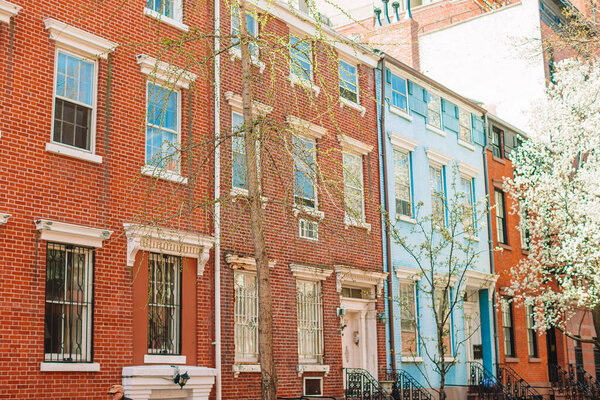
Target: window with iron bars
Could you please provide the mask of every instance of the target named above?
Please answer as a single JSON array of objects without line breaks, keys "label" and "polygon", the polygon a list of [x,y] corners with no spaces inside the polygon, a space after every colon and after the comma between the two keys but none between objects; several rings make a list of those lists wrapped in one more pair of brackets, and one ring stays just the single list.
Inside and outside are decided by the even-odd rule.
[{"label": "window with iron bars", "polygon": [[92,362],[92,330],[93,308],[94,250],[89,248],[48,242],[46,254],[46,284],[44,345],[45,361],[58,362]]},{"label": "window with iron bars", "polygon": [[148,292],[148,354],[165,354],[176,355],[181,353],[181,275],[182,261],[181,257],[170,255],[150,253],[148,261],[148,277],[149,281]]},{"label": "window with iron bars", "polygon": [[235,296],[234,309],[235,362],[258,362],[258,301],[257,296],[256,273],[252,272],[248,272],[236,271],[234,275]]},{"label": "window with iron bars", "polygon": [[298,335],[298,352],[300,362],[311,363],[318,363],[322,362],[323,350],[323,327],[321,291],[319,282],[309,281],[297,280],[297,313]]}]

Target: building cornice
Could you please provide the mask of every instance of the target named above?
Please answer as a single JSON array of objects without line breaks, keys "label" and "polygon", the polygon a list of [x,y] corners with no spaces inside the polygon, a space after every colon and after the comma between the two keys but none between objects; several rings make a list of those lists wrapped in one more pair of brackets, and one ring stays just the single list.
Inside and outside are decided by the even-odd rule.
[{"label": "building cornice", "polygon": [[377,295],[380,296],[382,292],[385,279],[387,278],[388,274],[383,272],[371,271],[339,265],[333,266],[336,274],[336,291],[341,292],[343,283],[348,283],[364,287],[369,287],[376,286],[377,290]]},{"label": "building cornice", "polygon": [[5,0],[0,0],[0,21],[8,24],[10,23],[10,19],[18,14],[22,8]]}]

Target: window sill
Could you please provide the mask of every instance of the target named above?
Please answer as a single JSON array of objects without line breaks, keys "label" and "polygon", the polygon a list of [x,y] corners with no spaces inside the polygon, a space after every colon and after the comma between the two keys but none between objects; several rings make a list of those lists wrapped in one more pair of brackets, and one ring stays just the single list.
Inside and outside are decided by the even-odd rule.
[{"label": "window sill", "polygon": [[176,28],[182,31],[187,32],[189,31],[189,27],[186,25],[174,19],[165,16],[155,11],[148,8],[144,8],[144,15],[148,16],[166,24]]},{"label": "window sill", "polygon": [[306,372],[317,372],[323,373],[327,376],[330,371],[330,367],[329,365],[317,364],[298,364],[297,367],[298,377],[300,377]]},{"label": "window sill", "polygon": [[344,218],[344,223],[347,230],[350,226],[365,229],[370,233],[371,229],[371,224],[365,222],[357,221],[347,217]]},{"label": "window sill", "polygon": [[464,235],[465,239],[466,239],[473,242],[478,242],[480,241],[479,237],[472,235],[466,234]]},{"label": "window sill", "polygon": [[160,168],[148,165],[144,165],[141,170],[141,174],[155,178],[158,178],[182,184],[188,184],[188,179],[175,172],[170,171]]},{"label": "window sill", "polygon": [[511,246],[507,244],[502,243],[498,243],[498,246],[505,250],[511,251],[513,250],[512,246]]},{"label": "window sill", "polygon": [[405,110],[402,110],[402,109],[390,104],[389,108],[390,112],[396,115],[401,117],[410,122],[414,121],[413,120],[413,117],[408,114]]},{"label": "window sill", "polygon": [[41,362],[40,365],[40,371],[45,372],[100,372],[100,363],[78,363],[56,362]]},{"label": "window sill", "polygon": [[444,362],[448,363],[452,363],[456,362],[456,361],[455,357],[451,356],[447,356],[445,357],[444,358]]},{"label": "window sill", "polygon": [[506,160],[505,159],[494,156],[492,156],[492,159],[495,161],[504,165],[506,164]]},{"label": "window sill", "polygon": [[529,256],[530,252],[530,251],[525,249],[521,249],[521,253],[526,256]]},{"label": "window sill", "polygon": [[402,356],[401,360],[402,362],[411,363],[420,363],[424,361],[423,357],[412,357]]},{"label": "window sill", "polygon": [[472,144],[467,142],[460,139],[458,140],[458,144],[472,151],[475,151],[475,148]]},{"label": "window sill", "polygon": [[406,216],[407,215],[397,215],[396,220],[406,222],[414,225],[417,221],[414,218]]},{"label": "window sill", "polygon": [[520,361],[521,360],[517,357],[505,357],[505,363],[519,363]]},{"label": "window sill", "polygon": [[[249,197],[249,193],[247,189],[239,188],[235,187],[230,190],[230,195],[232,202],[233,202],[237,201],[240,197],[247,198]],[[263,205],[263,210],[266,206],[267,201],[268,203],[268,198],[263,196],[261,196],[261,201]]]},{"label": "window sill", "polygon": [[426,125],[426,130],[439,135],[443,137],[446,137],[446,132],[445,132],[439,128],[430,125]]},{"label": "window sill", "polygon": [[315,93],[315,97],[318,97],[320,93],[320,87],[316,86],[313,82],[305,79],[300,78],[296,75],[294,74],[290,74],[288,78],[292,87],[296,85],[301,86],[302,88],[311,90]]},{"label": "window sill", "polygon": [[238,377],[240,373],[260,373],[261,371],[261,365],[257,363],[255,364],[234,364],[232,365],[232,369],[234,373],[234,378]]},{"label": "window sill", "polygon": [[93,163],[100,164],[102,163],[102,157],[98,155],[85,151],[61,144],[49,142],[50,143],[46,143],[46,151],[52,153],[62,155],[69,157],[91,162]]},{"label": "window sill", "polygon": [[542,361],[542,359],[538,357],[534,357],[530,356],[528,360],[531,363],[541,363]]},{"label": "window sill", "polygon": [[[265,67],[265,63],[264,63],[258,59],[259,58],[255,55],[251,55],[250,60],[251,58],[251,63],[258,68],[261,75],[264,71]],[[230,48],[229,50],[230,58],[233,62],[236,58],[241,60],[241,50],[236,48]]]},{"label": "window sill", "polygon": [[149,364],[169,364],[167,365],[176,364],[186,364],[186,355],[168,355],[148,354],[144,354],[144,363]]},{"label": "window sill", "polygon": [[349,108],[360,112],[362,117],[363,116],[365,115],[366,109],[365,107],[342,97],[340,97],[340,108],[342,108],[345,106]]},{"label": "window sill", "polygon": [[316,209],[307,207],[305,206],[298,205],[294,205],[293,208],[293,213],[295,217],[298,217],[298,215],[302,214],[316,219],[323,220],[324,216],[325,215],[323,211],[320,211]]}]

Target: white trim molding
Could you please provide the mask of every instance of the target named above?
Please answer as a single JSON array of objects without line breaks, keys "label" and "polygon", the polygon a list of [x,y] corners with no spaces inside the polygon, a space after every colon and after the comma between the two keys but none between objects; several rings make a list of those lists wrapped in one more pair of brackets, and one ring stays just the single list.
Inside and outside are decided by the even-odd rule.
[{"label": "white trim molding", "polygon": [[444,166],[448,164],[452,161],[453,158],[451,156],[437,150],[429,147],[426,151],[427,156],[429,160],[430,164],[438,166]]},{"label": "white trim molding", "polygon": [[394,271],[396,275],[398,280],[402,283],[413,283],[420,279],[422,272],[420,269],[408,267],[400,266],[394,266]]},{"label": "white trim molding", "polygon": [[210,250],[213,246],[214,242],[214,238],[202,234],[168,229],[163,229],[153,226],[145,226],[128,223],[123,223],[124,229],[127,239],[127,266],[133,266],[135,262],[135,257],[138,251],[149,251],[197,259],[197,276],[202,275],[210,255]]},{"label": "white trim molding", "polygon": [[[231,254],[227,254],[225,258],[227,263],[229,264],[231,268],[235,270],[240,269],[251,271],[256,271],[256,262],[255,258],[251,257],[244,257],[236,255]],[[274,268],[276,264],[276,260],[269,260],[269,267]]]},{"label": "white trim molding", "polygon": [[343,151],[349,152],[361,155],[367,155],[373,150],[374,146],[366,144],[356,139],[350,137],[344,134],[338,134],[337,137]]},{"label": "white trim molding", "polygon": [[402,150],[409,152],[413,152],[416,148],[418,146],[419,142],[415,140],[402,135],[396,132],[392,131],[389,135],[392,146],[397,149]]},{"label": "white trim molding", "polygon": [[5,0],[0,0],[0,22],[3,22],[9,24],[11,18],[17,15],[22,8]]},{"label": "white trim molding", "polygon": [[50,38],[63,47],[82,52],[89,57],[107,59],[110,52],[119,45],[116,43],[108,40],[96,35],[54,19],[48,18],[44,20],[45,28],[50,33]]},{"label": "white trim molding", "polygon": [[66,223],[43,219],[35,220],[36,229],[40,234],[40,239],[48,241],[94,247],[98,248],[102,247],[103,241],[109,239],[112,233],[110,230],[93,228],[85,226]]},{"label": "white trim molding", "polygon": [[0,225],[2,225],[6,224],[11,216],[11,214],[5,213],[0,213]]},{"label": "white trim molding", "polygon": [[154,178],[158,178],[181,184],[187,184],[189,180],[185,177],[181,176],[178,172],[172,171],[162,168],[155,166],[149,165],[145,165],[141,167],[141,174],[147,176]]},{"label": "white trim molding", "polygon": [[[260,61],[259,57],[255,54],[251,54],[250,57],[251,62],[254,66],[258,68],[260,73],[262,74],[263,73],[266,66],[264,62]],[[233,47],[229,49],[230,60],[233,62],[237,59],[241,59],[241,49]]]},{"label": "white trim molding", "polygon": [[141,54],[136,56],[137,63],[140,67],[142,73],[148,76],[154,80],[159,81],[165,84],[185,89],[188,89],[190,85],[197,77],[197,75],[186,70],[156,59],[146,55]]},{"label": "white trim molding", "polygon": [[325,280],[333,273],[332,269],[310,266],[295,264],[290,264],[290,269],[293,275],[297,278],[316,281],[317,280],[321,281]]},{"label": "white trim molding", "polygon": [[296,85],[300,86],[301,87],[306,90],[311,90],[315,93],[315,97],[318,97],[320,93],[320,87],[318,86],[313,82],[309,80],[305,79],[303,79],[294,74],[290,74],[288,78],[292,87],[292,88]]},{"label": "white trim molding", "polygon": [[173,355],[151,354],[144,354],[144,363],[151,364],[164,364],[168,365],[177,364],[186,364],[186,355]]},{"label": "white trim molding", "polygon": [[60,143],[48,142],[45,149],[47,152],[57,154],[98,164],[101,164],[103,159],[102,156],[86,151]]},{"label": "white trim molding", "polygon": [[43,372],[100,372],[100,363],[80,363],[58,362],[40,362],[40,371]]},{"label": "white trim molding", "polygon": [[148,16],[166,24],[174,27],[182,31],[187,32],[189,31],[189,26],[175,19],[166,16],[144,6],[144,15]]},{"label": "white trim molding", "polygon": [[[241,96],[231,91],[225,91],[224,95],[227,102],[236,112],[242,113],[243,111],[242,100]],[[265,116],[273,111],[273,107],[254,100],[252,102],[252,112],[254,116]]]},{"label": "white trim molding", "polygon": [[480,170],[477,168],[461,161],[459,162],[458,163],[458,168],[460,175],[469,178],[474,178],[479,174]]},{"label": "white trim molding", "polygon": [[[198,400],[208,400],[217,374],[217,370],[213,368],[183,365],[178,366],[160,365],[143,365],[141,366],[133,366],[123,367],[122,372],[122,383],[125,395],[133,400],[147,400],[153,398],[182,398],[182,390],[184,393],[183,398]],[[186,385],[182,388],[173,382],[173,377],[176,372],[183,373],[187,372],[190,378]]]},{"label": "white trim molding", "polygon": [[388,273],[374,271],[370,271],[341,265],[337,265],[333,267],[336,274],[336,288],[337,292],[341,292],[343,283],[347,283],[364,287],[369,287],[376,286],[377,290],[376,291],[378,297],[380,296],[383,290],[384,282],[388,275]]},{"label": "white trim molding", "polygon": [[325,373],[323,374],[328,375],[330,371],[330,367],[329,365],[317,364],[299,364],[301,365],[297,365],[297,367],[298,377],[302,377],[302,375],[306,372]]},{"label": "white trim molding", "polygon": [[232,370],[234,374],[234,378],[235,378],[239,377],[240,373],[260,373],[261,371],[261,365],[259,364],[233,364],[232,366]]},{"label": "white trim molding", "polygon": [[360,112],[360,113],[363,118],[366,112],[366,108],[363,106],[359,104],[342,97],[340,97],[340,108],[343,108],[344,106],[357,111]]},{"label": "white trim molding", "polygon": [[286,123],[290,126],[293,131],[293,133],[307,137],[307,138],[317,140],[321,138],[326,134],[328,130],[320,126],[310,122],[294,116],[288,115],[286,118]]},{"label": "white trim molding", "polygon": [[465,273],[465,280],[464,287],[470,287],[480,289],[485,289],[494,288],[499,277],[499,275],[495,274],[491,274],[479,271],[473,270],[467,270]]}]

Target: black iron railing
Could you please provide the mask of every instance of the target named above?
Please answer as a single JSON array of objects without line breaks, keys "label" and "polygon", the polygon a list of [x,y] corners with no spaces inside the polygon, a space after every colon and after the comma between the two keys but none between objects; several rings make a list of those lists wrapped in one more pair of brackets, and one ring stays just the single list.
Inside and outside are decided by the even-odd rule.
[{"label": "black iron railing", "polygon": [[505,364],[499,363],[501,364],[497,364],[497,376],[504,388],[506,392],[510,393],[511,397],[521,400],[543,400],[543,396],[536,390],[511,367]]},{"label": "black iron railing", "polygon": [[468,362],[468,382],[469,390],[476,392],[480,400],[515,400],[508,391],[507,392],[502,383],[493,373],[488,370],[479,362]]},{"label": "black iron railing", "polygon": [[581,366],[575,366],[575,375],[573,372],[573,365],[569,366],[571,376],[575,376],[578,383],[585,389],[586,393],[591,399],[596,400],[600,400],[600,382],[593,376],[588,372]]},{"label": "black iron railing", "polygon": [[591,397],[587,392],[582,384],[578,382],[575,376],[560,366],[555,364],[549,364],[549,376],[553,389],[565,397],[566,400],[587,400]]},{"label": "black iron railing", "polygon": [[358,368],[344,368],[345,378],[345,400],[392,400],[391,396],[386,392],[380,384],[369,372],[364,369]]},{"label": "black iron railing", "polygon": [[386,380],[393,382],[391,397],[395,400],[433,400],[432,395],[424,388],[409,374],[406,371],[400,370],[393,371],[389,369],[386,373]]}]

